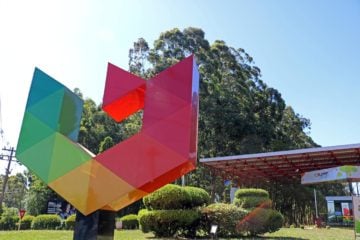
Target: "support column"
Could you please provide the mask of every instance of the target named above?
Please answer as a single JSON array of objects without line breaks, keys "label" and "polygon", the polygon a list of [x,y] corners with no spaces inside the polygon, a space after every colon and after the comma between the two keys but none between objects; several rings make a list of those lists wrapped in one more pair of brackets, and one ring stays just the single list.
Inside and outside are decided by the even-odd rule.
[{"label": "support column", "polygon": [[116,212],[103,210],[99,210],[95,212],[86,216],[77,211],[73,240],[113,240],[114,238],[115,220]]}]

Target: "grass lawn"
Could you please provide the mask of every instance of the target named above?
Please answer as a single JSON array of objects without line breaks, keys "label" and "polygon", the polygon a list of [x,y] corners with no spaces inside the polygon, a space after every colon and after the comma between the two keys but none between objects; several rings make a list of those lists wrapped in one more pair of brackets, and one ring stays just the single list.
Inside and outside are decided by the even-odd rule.
[{"label": "grass lawn", "polygon": [[[350,240],[354,239],[354,231],[351,229],[336,228],[326,229],[311,229],[289,228],[283,228],[277,232],[271,234],[267,234],[263,237],[256,239],[281,239],[288,240],[292,239],[299,240],[324,240],[322,239],[331,240]],[[72,240],[73,231],[41,231],[29,230],[27,231],[0,231],[0,240]],[[138,240],[155,239],[152,234],[144,234],[138,230],[131,230],[125,231],[115,231],[115,240]]]}]

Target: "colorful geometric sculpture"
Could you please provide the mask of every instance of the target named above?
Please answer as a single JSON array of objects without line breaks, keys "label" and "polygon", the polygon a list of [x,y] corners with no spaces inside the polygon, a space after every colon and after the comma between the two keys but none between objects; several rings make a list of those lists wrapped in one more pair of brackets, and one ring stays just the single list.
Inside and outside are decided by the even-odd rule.
[{"label": "colorful geometric sculpture", "polygon": [[169,68],[147,81],[140,78],[109,63],[103,101],[103,109],[115,120],[119,122],[144,107],[142,130],[137,134],[96,156],[76,142],[79,129],[83,103],[81,99],[60,83],[36,68],[31,86],[17,148],[17,159],[34,172],[55,191],[85,215],[89,214],[99,209],[118,210],[137,200],[194,169],[196,165],[197,149],[197,138],[199,75],[194,57],[190,56],[177,64]]}]

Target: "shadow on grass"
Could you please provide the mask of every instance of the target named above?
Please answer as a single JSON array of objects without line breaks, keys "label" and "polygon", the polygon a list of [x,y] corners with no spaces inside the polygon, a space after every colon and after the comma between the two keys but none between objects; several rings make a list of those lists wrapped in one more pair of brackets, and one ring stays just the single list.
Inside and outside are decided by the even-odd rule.
[{"label": "shadow on grass", "polygon": [[[195,239],[204,240],[209,240],[213,239],[218,240],[310,240],[307,238],[303,238],[285,237],[265,237],[259,236],[257,237],[251,237],[233,238],[205,238],[207,237],[201,238],[197,238]],[[175,238],[162,238],[150,237],[146,237],[146,239],[157,240],[172,240],[176,239],[183,240],[189,240],[192,238],[179,238],[181,237]]]}]

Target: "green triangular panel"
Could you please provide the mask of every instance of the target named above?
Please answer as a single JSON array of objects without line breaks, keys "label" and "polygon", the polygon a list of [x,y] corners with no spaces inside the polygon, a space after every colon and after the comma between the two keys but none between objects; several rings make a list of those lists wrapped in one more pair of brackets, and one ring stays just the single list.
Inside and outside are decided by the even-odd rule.
[{"label": "green triangular panel", "polygon": [[42,100],[31,106],[27,111],[33,114],[39,120],[45,124],[49,127],[57,131],[59,123],[59,120],[61,109],[64,93],[64,89],[61,89],[46,97]]},{"label": "green triangular panel", "polygon": [[60,177],[79,166],[85,162],[91,160],[92,156],[85,152],[81,147],[76,144],[72,142],[64,136],[60,134],[56,133],[56,138],[52,158],[51,167],[49,173],[49,181],[53,181],[59,177]]},{"label": "green triangular panel", "polygon": [[83,102],[78,96],[67,89],[64,90],[64,95],[62,105],[60,117],[59,122],[60,120],[60,124],[58,130],[58,131],[69,138],[73,141],[77,141],[78,134],[80,126],[80,122],[83,108]]},{"label": "green triangular panel", "polygon": [[36,67],[35,69],[30,90],[26,108],[28,108],[40,101],[45,97],[61,89],[64,89],[64,86],[48,75]]},{"label": "green triangular panel", "polygon": [[48,137],[24,151],[20,154],[17,154],[17,159],[19,160],[30,169],[39,177],[46,183],[49,183],[48,178],[51,161],[53,150],[53,145],[54,147],[56,133]]},{"label": "green triangular panel", "polygon": [[36,144],[47,137],[56,132],[40,121],[31,114],[32,113],[25,112],[25,113],[19,138],[18,143],[16,150],[18,156],[20,154],[24,151],[30,147]]}]

